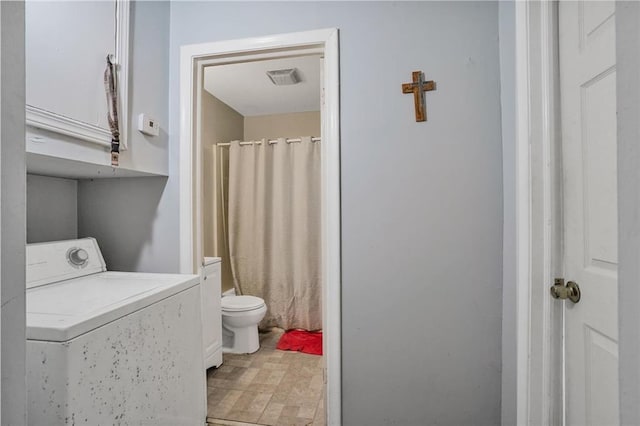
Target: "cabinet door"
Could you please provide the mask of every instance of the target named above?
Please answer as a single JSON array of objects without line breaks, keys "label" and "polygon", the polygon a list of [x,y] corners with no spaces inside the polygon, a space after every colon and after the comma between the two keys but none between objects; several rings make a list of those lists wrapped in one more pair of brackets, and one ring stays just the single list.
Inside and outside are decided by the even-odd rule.
[{"label": "cabinet door", "polygon": [[204,267],[203,278],[201,284],[203,340],[205,367],[218,366],[223,362],[221,357],[222,339],[221,293],[221,262]]},{"label": "cabinet door", "polygon": [[129,3],[125,1],[93,1],[89,2],[65,1],[48,2],[36,1],[26,1],[26,85],[27,124],[107,146],[111,139],[107,118],[107,105],[103,78],[107,55],[114,55],[117,66],[120,98],[119,113],[122,145],[127,115],[126,107],[127,79],[126,65]]}]

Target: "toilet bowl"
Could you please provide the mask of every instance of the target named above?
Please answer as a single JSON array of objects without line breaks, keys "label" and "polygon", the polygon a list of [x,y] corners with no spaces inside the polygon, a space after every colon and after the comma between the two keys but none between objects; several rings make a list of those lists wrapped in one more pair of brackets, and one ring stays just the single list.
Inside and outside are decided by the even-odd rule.
[{"label": "toilet bowl", "polygon": [[244,295],[240,296],[231,296],[223,297],[221,302],[222,318],[223,344],[223,352],[230,353],[252,353],[257,351],[259,347],[258,323],[264,318],[267,308],[263,299],[253,296]]}]

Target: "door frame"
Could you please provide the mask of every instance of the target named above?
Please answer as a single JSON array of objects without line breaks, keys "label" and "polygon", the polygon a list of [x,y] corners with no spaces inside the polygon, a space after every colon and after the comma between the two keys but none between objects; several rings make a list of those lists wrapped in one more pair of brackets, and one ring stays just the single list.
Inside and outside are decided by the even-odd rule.
[{"label": "door frame", "polygon": [[516,195],[515,224],[516,246],[516,369],[516,394],[517,425],[564,424],[563,367],[563,304],[553,302],[548,292],[555,276],[562,276],[562,192],[559,97],[558,46],[557,22],[558,8],[555,2],[515,2],[516,60]]},{"label": "door frame", "polygon": [[327,425],[341,425],[341,272],[340,187],[339,80],[339,60],[338,29],[332,28],[311,31],[180,46],[180,126],[179,195],[180,272],[185,273],[197,273],[202,255],[201,231],[202,223],[201,143],[196,114],[199,110],[204,65],[245,62],[253,60],[302,55],[320,52],[324,54],[324,101],[321,106],[322,126],[322,165],[321,170],[322,192],[322,235],[323,317],[326,403]]}]

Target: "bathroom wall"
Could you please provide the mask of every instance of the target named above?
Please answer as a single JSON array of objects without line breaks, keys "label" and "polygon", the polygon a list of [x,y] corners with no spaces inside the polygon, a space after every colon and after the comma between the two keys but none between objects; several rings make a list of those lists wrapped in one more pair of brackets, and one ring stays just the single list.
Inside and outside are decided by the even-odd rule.
[{"label": "bathroom wall", "polygon": [[[179,58],[181,45],[332,27],[340,29],[340,72],[342,216],[342,370],[343,425],[426,424],[457,425],[499,425],[501,414],[502,222],[502,153],[500,111],[500,75],[498,41],[498,3],[492,2],[176,2],[171,4],[171,71],[170,88],[171,174],[167,185],[177,189],[177,167],[179,160]],[[410,80],[413,70],[422,70],[437,83],[437,90],[426,94],[428,122],[415,123],[413,97],[401,93],[401,84]],[[178,193],[173,191],[160,205],[160,211],[177,217]],[[178,239],[161,254],[166,259],[177,257]],[[402,297],[389,298],[389,288]]]},{"label": "bathroom wall", "polygon": [[77,188],[78,184],[77,180],[42,176],[27,174],[27,243],[52,241],[77,238]]},{"label": "bathroom wall", "polygon": [[244,136],[245,140],[255,140],[263,138],[271,139],[280,137],[291,138],[297,138],[303,136],[321,136],[321,119],[319,110],[310,112],[303,112],[245,117],[244,124]]},{"label": "bathroom wall", "polygon": [[214,144],[236,140],[243,140],[244,117],[202,88],[202,117],[203,181],[203,247],[205,256],[216,256],[222,258],[222,288],[223,292],[233,287],[228,246],[224,231],[224,222],[228,208],[228,148],[216,148]]}]

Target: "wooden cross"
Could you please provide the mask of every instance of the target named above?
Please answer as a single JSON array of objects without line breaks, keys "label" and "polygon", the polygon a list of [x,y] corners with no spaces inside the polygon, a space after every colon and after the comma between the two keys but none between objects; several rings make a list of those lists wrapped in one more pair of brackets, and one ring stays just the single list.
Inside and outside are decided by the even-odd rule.
[{"label": "wooden cross", "polygon": [[413,83],[406,83],[402,84],[402,91],[404,94],[413,93],[414,97],[415,111],[416,122],[426,121],[426,112],[424,91],[431,91],[436,89],[434,81],[424,81],[424,76],[422,71],[414,71],[412,74]]}]

